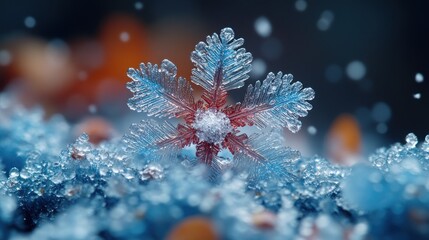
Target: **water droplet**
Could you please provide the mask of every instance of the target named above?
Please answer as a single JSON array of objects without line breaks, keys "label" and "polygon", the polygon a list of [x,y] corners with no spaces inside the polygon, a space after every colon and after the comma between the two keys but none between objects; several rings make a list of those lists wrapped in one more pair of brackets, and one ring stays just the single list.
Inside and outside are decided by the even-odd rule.
[{"label": "water droplet", "polygon": [[418,140],[415,134],[411,133],[409,133],[406,137],[406,146],[409,148],[413,148],[417,145],[418,141]]}]

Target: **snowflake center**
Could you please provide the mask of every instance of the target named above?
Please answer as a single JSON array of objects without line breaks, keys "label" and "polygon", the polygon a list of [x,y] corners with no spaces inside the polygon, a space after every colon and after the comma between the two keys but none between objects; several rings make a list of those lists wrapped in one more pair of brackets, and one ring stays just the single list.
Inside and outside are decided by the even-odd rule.
[{"label": "snowflake center", "polygon": [[211,143],[215,143],[217,144],[222,142],[227,134],[232,131],[232,127],[229,118],[222,112],[215,109],[202,110],[198,109],[195,115],[195,120],[192,126],[197,131],[196,134],[200,141]]}]

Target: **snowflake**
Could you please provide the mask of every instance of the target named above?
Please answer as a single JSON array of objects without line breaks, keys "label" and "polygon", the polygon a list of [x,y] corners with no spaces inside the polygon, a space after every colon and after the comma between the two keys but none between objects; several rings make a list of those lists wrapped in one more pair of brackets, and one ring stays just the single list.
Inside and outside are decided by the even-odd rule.
[{"label": "snowflake", "polygon": [[237,153],[245,154],[252,159],[259,162],[265,159],[264,154],[256,150],[249,145],[248,136],[240,131],[240,127],[255,125],[260,128],[269,127],[286,127],[293,132],[299,131],[301,123],[297,118],[306,116],[308,112],[312,107],[307,101],[314,99],[314,91],[310,88],[303,88],[300,82],[292,83],[293,78],[292,74],[269,73],[265,80],[256,82],[254,86],[249,84],[243,102],[230,106],[226,106],[228,91],[242,87],[247,79],[251,70],[252,55],[242,47],[244,39],[234,39],[234,31],[230,28],[221,29],[220,35],[215,33],[207,37],[206,42],[199,42],[191,55],[191,60],[195,66],[192,72],[191,81],[204,89],[200,100],[195,100],[193,96],[193,90],[189,82],[181,77],[176,77],[177,67],[168,60],[163,60],[160,66],[149,63],[140,65],[140,70],[130,68],[127,75],[133,80],[126,85],[134,95],[128,102],[129,107],[133,110],[140,112],[145,112],[150,116],[158,117],[179,118],[184,119],[184,123],[180,124],[176,127],[165,121],[161,123],[149,120],[132,125],[130,133],[124,138],[129,150],[135,152],[160,149],[182,148],[195,143],[197,149],[196,154],[200,161],[210,165],[221,149],[228,149],[233,155]]}]

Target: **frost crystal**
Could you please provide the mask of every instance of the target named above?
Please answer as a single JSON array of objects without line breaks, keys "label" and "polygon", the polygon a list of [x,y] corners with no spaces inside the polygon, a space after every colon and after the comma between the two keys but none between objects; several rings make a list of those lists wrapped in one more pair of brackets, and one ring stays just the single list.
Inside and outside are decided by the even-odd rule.
[{"label": "frost crystal", "polygon": [[139,124],[132,125],[130,133],[123,139],[128,146],[129,152],[140,153],[145,152],[149,149],[179,149],[196,143],[196,154],[200,161],[209,165],[215,160],[219,163],[218,153],[223,149],[227,149],[233,154],[240,152],[254,160],[259,161],[266,159],[262,152],[258,152],[247,142],[249,137],[245,134],[240,134],[239,127],[256,125],[261,128],[266,127],[288,127],[293,133],[300,129],[301,123],[297,118],[306,116],[308,112],[312,107],[307,101],[314,99],[314,91],[310,88],[303,88],[300,82],[292,83],[293,78],[292,74],[270,73],[263,82],[257,81],[254,86],[249,85],[243,102],[232,106],[225,106],[229,90],[240,88],[249,77],[249,73],[252,69],[252,56],[243,48],[239,48],[243,45],[244,39],[234,39],[234,33],[232,29],[226,28],[221,30],[220,36],[215,33],[207,38],[206,42],[199,42],[191,55],[191,60],[195,66],[192,72],[191,81],[204,89],[201,100],[195,102],[191,86],[184,78],[176,77],[177,69],[175,65],[168,60],[162,61],[161,65],[141,64],[139,70],[130,68],[127,75],[133,80],[126,85],[134,95],[128,102],[129,107],[133,110],[146,112],[149,116],[174,118],[184,118],[184,123],[178,125],[175,131],[169,123],[158,124],[152,121],[143,121]]}]

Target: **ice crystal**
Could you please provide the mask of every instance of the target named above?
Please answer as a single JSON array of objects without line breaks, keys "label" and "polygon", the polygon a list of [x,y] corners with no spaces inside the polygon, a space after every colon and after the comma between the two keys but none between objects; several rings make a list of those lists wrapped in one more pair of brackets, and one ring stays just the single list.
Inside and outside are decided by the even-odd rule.
[{"label": "ice crystal", "polygon": [[[35,150],[40,153],[53,152],[59,154],[61,150],[61,145],[65,143],[68,139],[70,128],[62,116],[54,116],[45,122],[43,112],[39,107],[30,111],[26,111],[22,106],[9,102],[0,107],[3,116],[0,117],[0,149],[4,149],[2,152],[2,157],[4,161],[5,169],[7,171],[14,167],[18,169],[22,168],[25,162],[25,158]],[[9,118],[1,119],[4,116],[9,116]]]},{"label": "ice crystal", "polygon": [[306,116],[308,111],[313,107],[307,102],[314,98],[314,91],[310,88],[303,88],[300,82],[292,83],[293,75],[280,72],[276,74],[270,72],[264,82],[257,81],[254,86],[249,84],[243,103],[225,107],[228,91],[242,87],[249,76],[251,69],[252,56],[242,47],[244,39],[234,39],[234,33],[232,29],[226,28],[221,30],[220,36],[215,33],[207,38],[206,42],[199,42],[191,55],[191,60],[195,66],[192,72],[191,81],[204,89],[201,100],[194,100],[192,87],[183,77],[176,77],[177,69],[175,65],[168,60],[162,61],[161,65],[141,64],[139,70],[130,68],[127,75],[133,80],[126,85],[134,95],[128,102],[130,108],[139,112],[143,111],[150,116],[174,118],[184,118],[185,124],[179,124],[175,130],[171,124],[164,122],[160,124],[152,121],[143,121],[139,124],[132,125],[130,133],[123,139],[129,146],[128,150],[132,152],[147,152],[146,149],[170,148],[179,149],[196,143],[196,154],[201,162],[211,165],[216,158],[221,149],[228,149],[232,154],[243,153],[254,160],[261,161],[268,158],[250,145],[246,134],[240,132],[239,127],[256,125],[261,128],[266,127],[288,127],[293,133],[300,129],[301,123],[297,118]]},{"label": "ice crystal", "polygon": [[[369,234],[378,237],[386,237],[394,239],[412,238],[413,239],[426,239],[429,235],[428,229],[429,225],[427,221],[429,214],[429,194],[427,182],[429,174],[429,153],[428,151],[429,137],[419,146],[417,136],[411,133],[406,136],[404,146],[398,143],[393,145],[389,148],[382,148],[378,150],[369,159],[370,164],[360,164],[353,167],[350,175],[344,181],[342,189],[345,204],[351,209],[358,212],[361,218],[363,216],[369,220],[370,225]],[[363,179],[362,176],[368,176]]]}]

